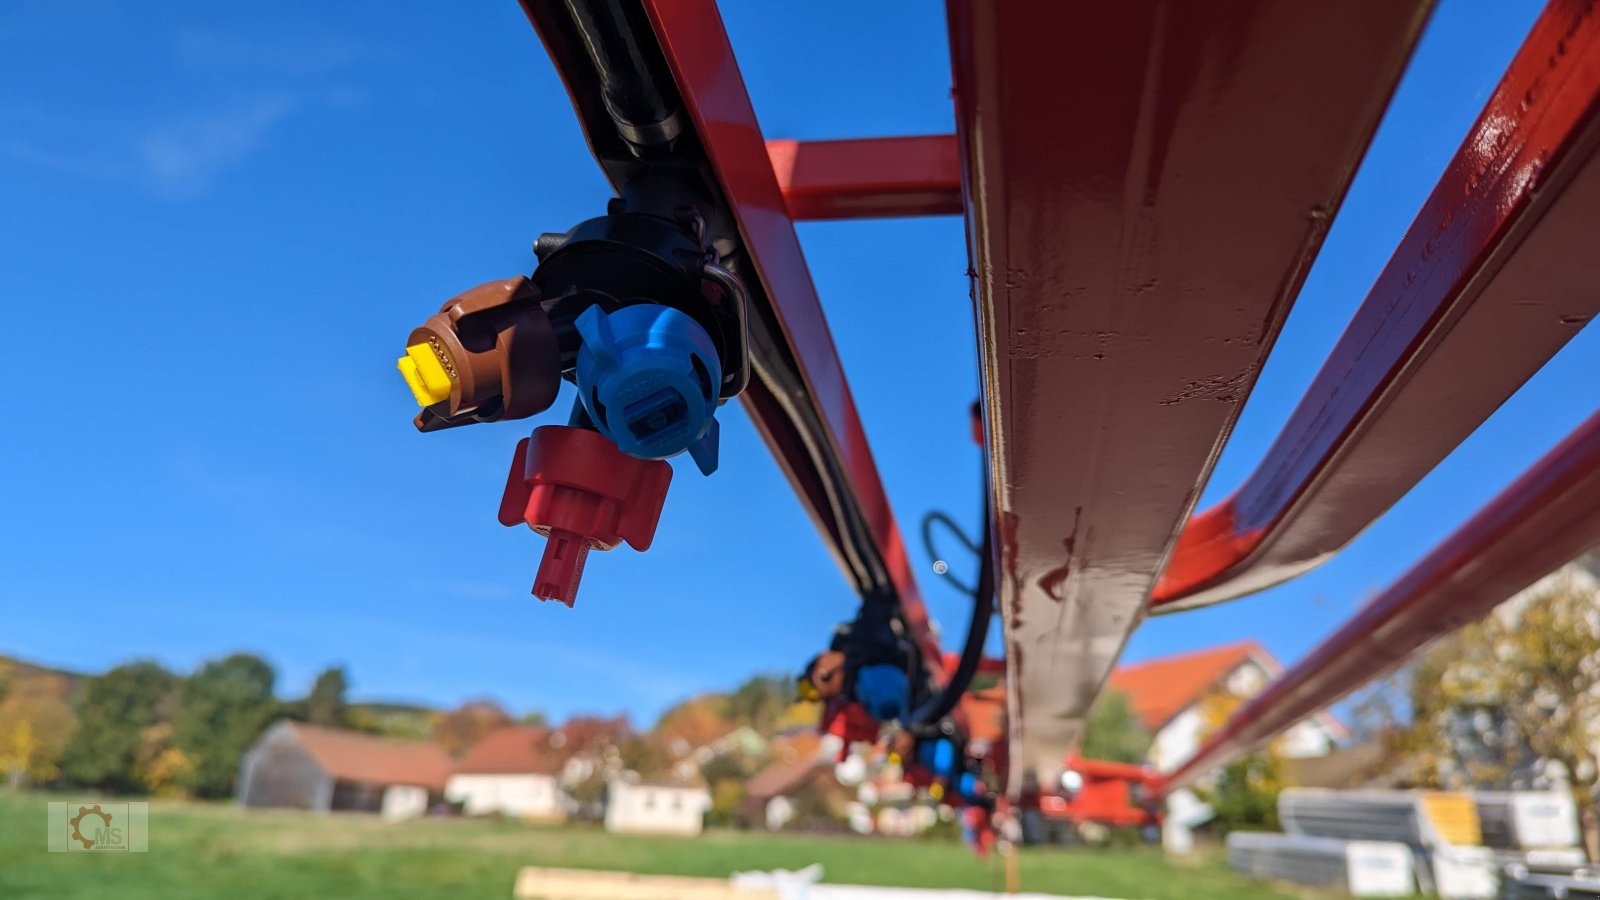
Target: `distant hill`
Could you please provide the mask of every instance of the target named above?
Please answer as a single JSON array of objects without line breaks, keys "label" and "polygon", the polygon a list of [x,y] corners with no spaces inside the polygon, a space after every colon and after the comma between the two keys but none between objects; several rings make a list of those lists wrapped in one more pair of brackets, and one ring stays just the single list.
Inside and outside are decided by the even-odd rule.
[{"label": "distant hill", "polygon": [[54,668],[0,653],[0,673],[9,673],[10,677],[21,680],[45,676],[59,677],[67,683],[68,688],[67,699],[69,703],[75,703],[81,694],[85,682],[89,675],[64,669]]},{"label": "distant hill", "polygon": [[[346,705],[352,726],[377,733],[401,737],[427,737],[433,722],[442,711],[423,704],[393,701],[350,701]],[[86,673],[53,667],[29,661],[0,652],[0,672],[9,671],[11,677],[21,680],[44,676],[54,676],[63,679],[68,685],[67,702],[75,704],[81,696],[86,680],[100,673]]]},{"label": "distant hill", "polygon": [[393,737],[423,739],[430,738],[435,721],[443,714],[440,710],[424,705],[378,701],[374,702],[347,702],[346,707],[346,717],[349,725],[356,729]]}]

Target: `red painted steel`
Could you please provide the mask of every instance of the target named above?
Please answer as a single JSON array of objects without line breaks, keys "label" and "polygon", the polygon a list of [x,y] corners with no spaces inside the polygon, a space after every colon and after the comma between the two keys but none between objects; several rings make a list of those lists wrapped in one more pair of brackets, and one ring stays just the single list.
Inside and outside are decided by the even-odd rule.
[{"label": "red painted steel", "polygon": [[1390,672],[1431,641],[1487,614],[1493,607],[1600,541],[1600,413],[1595,414],[1335,633],[1241,708],[1194,755],[1163,780],[1163,793],[1185,785],[1201,774],[1268,742],[1274,736],[1372,680]]},{"label": "red painted steel", "polygon": [[1191,519],[1151,600],[1155,612],[1189,608],[1260,590],[1311,568],[1342,548],[1421,479],[1600,311],[1592,257],[1600,218],[1600,16],[1588,3],[1556,2],[1545,10],[1441,180],[1263,462],[1232,497]]},{"label": "red painted steel", "polygon": [[[862,525],[933,675],[943,678],[939,648],[830,333],[717,8],[713,0],[647,0],[643,4],[696,132],[693,145],[705,153],[700,163],[710,168],[758,276],[762,292],[781,328],[783,347],[752,346],[752,366],[756,374],[742,398],[749,414],[842,568],[851,573],[854,540],[843,532],[838,509],[846,509]],[[595,157],[615,186],[639,166],[619,137],[602,101],[600,86],[578,38],[567,29],[563,7],[554,0],[520,0],[561,75]],[[790,357],[804,385],[792,389],[767,381],[768,368],[789,362],[776,357]],[[842,480],[821,469],[823,459],[842,471]]]},{"label": "red painted steel", "polygon": [[790,217],[797,220],[873,218],[961,214],[963,210],[959,149],[953,135],[825,141],[768,140],[767,147]]},{"label": "red painted steel", "polygon": [[[716,4],[710,0],[645,0],[644,4],[699,137],[782,328],[811,400],[817,405],[833,453],[843,468],[850,491],[892,580],[906,619],[930,666],[939,669],[939,648],[844,372]],[[785,425],[768,419],[781,404],[750,398],[745,406],[804,497],[794,466],[806,464],[785,456],[786,447],[772,435]]]},{"label": "red painted steel", "polygon": [[1254,380],[1378,121],[1426,12],[1427,3],[1374,0],[1324,5],[1285,0],[1247,4],[1175,4],[1148,0],[1096,6],[1051,2],[953,0],[948,4],[957,112],[977,300],[1007,656],[1013,762],[1010,791],[1054,780],[1099,687],[1145,608],[1150,591]]}]

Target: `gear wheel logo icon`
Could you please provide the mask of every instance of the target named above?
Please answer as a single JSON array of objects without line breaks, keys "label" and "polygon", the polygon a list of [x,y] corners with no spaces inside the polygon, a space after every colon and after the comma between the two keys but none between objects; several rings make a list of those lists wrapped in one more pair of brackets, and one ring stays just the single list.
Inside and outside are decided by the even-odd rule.
[{"label": "gear wheel logo icon", "polygon": [[110,828],[112,821],[111,815],[103,810],[98,803],[91,807],[79,807],[77,815],[70,820],[72,831],[71,837],[82,845],[86,850],[95,846],[95,840],[84,835],[81,830],[81,823],[84,818],[91,815],[100,818],[105,828]]}]

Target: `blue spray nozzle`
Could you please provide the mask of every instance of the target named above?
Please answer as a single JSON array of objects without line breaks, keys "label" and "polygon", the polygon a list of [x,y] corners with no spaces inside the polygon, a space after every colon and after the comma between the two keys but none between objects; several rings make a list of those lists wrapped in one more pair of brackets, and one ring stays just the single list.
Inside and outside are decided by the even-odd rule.
[{"label": "blue spray nozzle", "polygon": [[714,417],[721,378],[720,362],[710,337],[691,317],[673,308],[652,304],[627,305],[609,313],[595,305],[580,314],[575,324],[582,341],[577,360],[577,382],[583,404],[599,430],[627,454],[644,459],[665,459],[688,450],[703,474],[711,474],[717,467],[717,429]]}]

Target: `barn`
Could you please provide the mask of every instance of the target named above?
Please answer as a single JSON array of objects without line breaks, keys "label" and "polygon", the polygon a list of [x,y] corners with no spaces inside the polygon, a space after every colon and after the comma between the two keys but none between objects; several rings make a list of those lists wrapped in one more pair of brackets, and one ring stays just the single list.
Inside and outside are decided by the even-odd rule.
[{"label": "barn", "polygon": [[286,807],[326,811],[332,810],[378,812],[392,819],[424,814],[431,801],[442,797],[453,764],[443,748],[424,741],[402,740],[284,720],[269,727],[243,757],[236,798],[244,807]]}]

